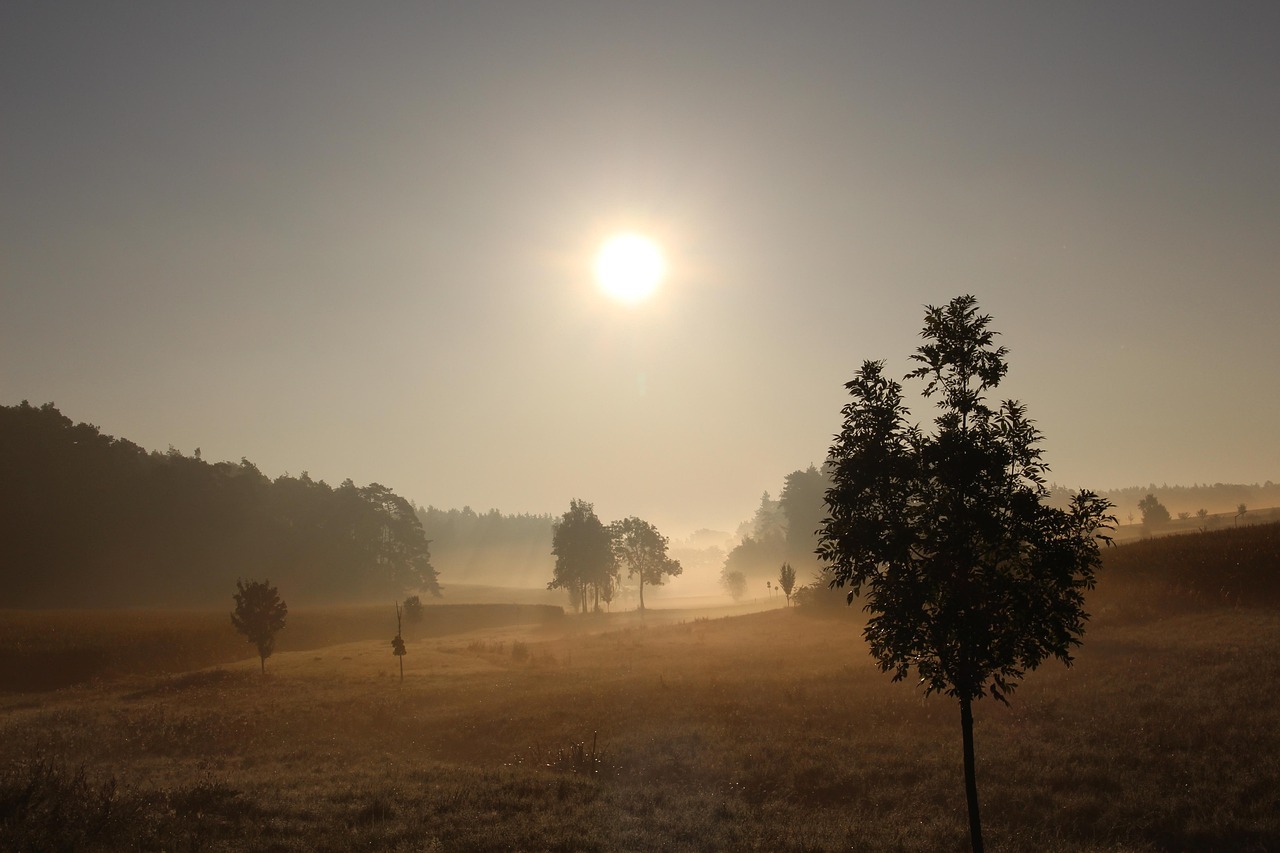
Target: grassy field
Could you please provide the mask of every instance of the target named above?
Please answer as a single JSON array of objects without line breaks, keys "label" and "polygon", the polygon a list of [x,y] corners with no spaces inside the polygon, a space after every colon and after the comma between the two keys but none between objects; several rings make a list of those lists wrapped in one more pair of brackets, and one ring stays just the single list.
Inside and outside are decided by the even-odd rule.
[{"label": "grassy field", "polygon": [[[967,849],[957,707],[879,674],[867,655],[854,609],[825,615],[778,609],[724,618],[624,614],[476,627],[448,635],[411,634],[401,686],[387,637],[276,652],[262,677],[256,658],[162,676],[139,664],[57,691],[0,693],[0,850],[611,850],[926,851]],[[989,849],[1012,851],[1280,851],[1280,615],[1274,607],[1233,606],[1185,595],[1152,602],[1119,572],[1094,597],[1098,616],[1072,669],[1050,664],[1029,677],[1008,708],[984,701],[976,711],[979,782]],[[128,637],[173,614],[133,614],[118,630]]]}]

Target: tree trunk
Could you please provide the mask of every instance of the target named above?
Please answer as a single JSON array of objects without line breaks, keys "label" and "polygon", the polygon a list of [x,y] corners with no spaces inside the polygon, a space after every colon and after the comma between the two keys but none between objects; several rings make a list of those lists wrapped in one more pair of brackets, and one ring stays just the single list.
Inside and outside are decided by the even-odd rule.
[{"label": "tree trunk", "polygon": [[639,610],[643,611],[645,609],[643,591],[644,586],[643,573],[639,573]]},{"label": "tree trunk", "polygon": [[973,733],[973,718],[970,698],[961,697],[961,722],[962,728],[965,783],[972,848],[973,853],[983,853],[984,849],[981,827],[976,779],[975,757]]},{"label": "tree trunk", "polygon": [[265,656],[260,655],[260,661],[261,671],[264,676],[265,674]]}]

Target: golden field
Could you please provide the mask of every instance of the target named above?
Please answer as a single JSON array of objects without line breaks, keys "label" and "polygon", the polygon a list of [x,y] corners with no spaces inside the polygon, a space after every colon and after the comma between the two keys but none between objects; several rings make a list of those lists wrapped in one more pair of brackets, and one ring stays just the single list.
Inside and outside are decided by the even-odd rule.
[{"label": "golden field", "polygon": [[[260,676],[256,657],[176,675],[120,674],[58,691],[3,694],[0,700],[0,841],[6,850],[84,850],[964,850],[967,844],[956,705],[878,673],[862,644],[856,609],[825,615],[779,609],[737,617],[684,619],[676,612],[577,617],[427,637],[410,631],[403,686],[386,637],[276,653]],[[979,780],[989,844],[995,850],[1270,850],[1280,848],[1280,654],[1280,614],[1267,609],[1223,608],[1129,618],[1124,605],[1104,604],[1073,669],[1050,663],[1029,677],[1009,708],[985,702],[977,710]],[[174,614],[116,614],[124,635],[171,623]]]}]

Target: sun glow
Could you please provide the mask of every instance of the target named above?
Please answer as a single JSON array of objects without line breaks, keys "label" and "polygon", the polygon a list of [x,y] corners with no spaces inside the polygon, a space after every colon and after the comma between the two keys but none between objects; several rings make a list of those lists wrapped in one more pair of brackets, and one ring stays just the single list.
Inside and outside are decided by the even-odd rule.
[{"label": "sun glow", "polygon": [[652,240],[638,233],[622,233],[611,237],[602,244],[595,257],[594,271],[597,282],[604,291],[617,300],[628,303],[637,303],[649,297],[657,288],[666,272],[666,264],[661,248]]}]

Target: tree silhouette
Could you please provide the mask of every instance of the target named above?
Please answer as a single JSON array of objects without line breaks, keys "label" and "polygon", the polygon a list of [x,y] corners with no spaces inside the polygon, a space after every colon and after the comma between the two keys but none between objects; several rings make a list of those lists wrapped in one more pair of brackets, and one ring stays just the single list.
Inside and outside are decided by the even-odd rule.
[{"label": "tree silhouette", "polygon": [[830,565],[833,587],[851,586],[847,601],[865,593],[866,639],[881,669],[900,681],[915,669],[928,695],[937,691],[956,698],[960,705],[966,794],[973,850],[983,850],[974,754],[972,703],[986,694],[1004,703],[1024,674],[1052,655],[1069,665],[1087,619],[1082,592],[1092,587],[1099,558],[1098,543],[1113,522],[1109,503],[1090,492],[1079,492],[1066,510],[1048,507],[1039,433],[1020,403],[1008,401],[993,410],[984,397],[1006,374],[1005,348],[993,346],[994,335],[972,296],[960,296],[941,308],[927,306],[922,344],[911,358],[921,364],[906,377],[925,380],[924,397],[936,399],[940,411],[930,433],[909,422],[900,384],[883,376],[883,362],[867,361],[846,386],[853,400],[843,408],[843,425],[830,450],[832,485],[826,496],[828,515],[820,530],[818,555]]},{"label": "tree silhouette", "polygon": [[639,609],[644,611],[644,584],[662,585],[666,576],[679,576],[683,570],[681,564],[667,554],[668,540],[652,524],[633,516],[613,523],[610,528],[613,539],[614,551],[620,563],[626,566],[628,577],[637,577],[639,584]]},{"label": "tree silhouette", "polygon": [[236,606],[230,617],[234,627],[256,646],[262,671],[265,675],[265,660],[273,653],[276,635],[285,625],[287,606],[279,597],[277,589],[270,585],[269,580],[245,582],[237,579],[237,593],[233,596]]},{"label": "tree silhouette", "polygon": [[572,601],[585,612],[587,608],[589,591],[594,590],[596,594],[595,610],[599,609],[599,591],[617,574],[617,562],[614,553],[611,533],[596,516],[592,503],[572,498],[569,510],[555,523],[552,541],[552,552],[556,559],[553,578],[548,584],[548,589],[562,588],[568,590]]},{"label": "tree silhouette", "polygon": [[1145,528],[1152,529],[1166,525],[1171,521],[1170,513],[1164,505],[1157,499],[1153,493],[1149,493],[1137,503],[1142,515],[1142,523]]},{"label": "tree silhouette", "polygon": [[745,596],[747,589],[747,583],[746,576],[740,571],[735,570],[722,573],[721,582],[728,594],[736,601],[740,600]]},{"label": "tree silhouette", "polygon": [[403,614],[405,619],[412,624],[421,623],[424,613],[424,609],[419,595],[408,596],[404,601],[403,606]]},{"label": "tree silhouette", "polygon": [[6,522],[6,536],[0,536],[0,577],[12,606],[144,605],[162,602],[207,606],[221,601],[238,574],[260,576],[269,572],[283,585],[315,600],[347,600],[422,591],[439,594],[439,585],[423,530],[408,502],[375,483],[360,489],[349,481],[336,489],[305,474],[269,479],[249,461],[211,463],[198,455],[186,456],[175,449],[152,453],[126,440],[105,435],[91,423],[74,424],[51,404],[35,407],[24,401],[20,406],[0,406],[0,515]]},{"label": "tree silhouette", "polygon": [[825,514],[824,495],[830,483],[826,473],[811,465],[807,469],[794,471],[786,476],[778,502],[786,521],[785,542],[785,560],[803,570],[810,571],[820,569],[815,556],[818,529]]},{"label": "tree silhouette", "polygon": [[796,570],[788,563],[783,563],[780,569],[779,578],[779,586],[785,594],[788,606],[790,605],[793,592],[796,580]]}]

